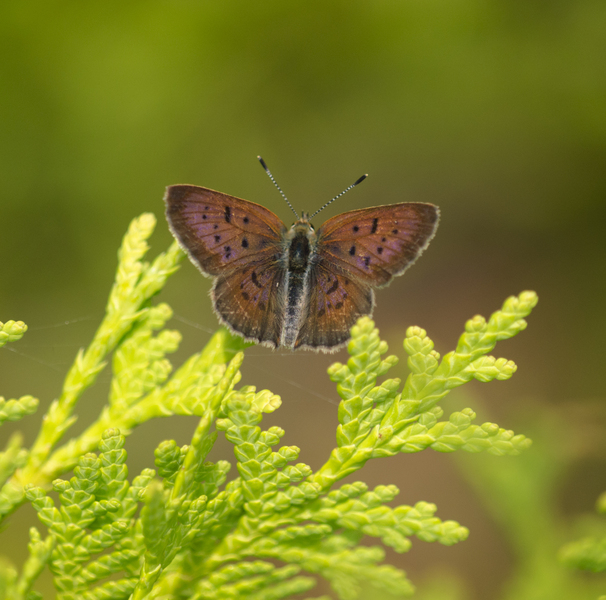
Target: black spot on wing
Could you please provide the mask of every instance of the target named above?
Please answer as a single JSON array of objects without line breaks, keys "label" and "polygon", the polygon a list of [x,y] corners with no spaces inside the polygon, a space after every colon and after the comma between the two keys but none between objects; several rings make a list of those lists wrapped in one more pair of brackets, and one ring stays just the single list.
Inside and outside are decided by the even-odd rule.
[{"label": "black spot on wing", "polygon": [[258,288],[262,288],[262,286],[259,281],[258,279],[255,271],[253,271],[251,275],[251,278],[254,285]]},{"label": "black spot on wing", "polygon": [[245,236],[242,240],[241,244],[243,248],[247,248],[249,244],[248,245],[248,241],[246,237]]},{"label": "black spot on wing", "polygon": [[334,293],[338,288],[339,287],[339,283],[337,279],[335,277],[335,280],[332,285],[326,292],[327,295],[330,294]]},{"label": "black spot on wing", "polygon": [[378,225],[378,218],[374,218],[371,230],[371,234],[373,234],[376,232]]},{"label": "black spot on wing", "polygon": [[231,209],[229,206],[225,206],[225,210],[224,214],[225,220],[228,224],[229,223],[231,222]]},{"label": "black spot on wing", "polygon": [[355,254],[355,250],[356,252],[355,244],[353,247],[352,245],[349,251],[349,254],[352,256],[356,255]]}]

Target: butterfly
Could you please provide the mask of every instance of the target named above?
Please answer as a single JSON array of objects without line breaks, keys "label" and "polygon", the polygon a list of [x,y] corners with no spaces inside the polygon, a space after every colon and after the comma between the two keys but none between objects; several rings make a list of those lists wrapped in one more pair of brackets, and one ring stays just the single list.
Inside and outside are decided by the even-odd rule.
[{"label": "butterfly", "polygon": [[[214,309],[220,321],[232,331],[248,340],[271,347],[302,348],[332,352],[347,342],[350,336],[349,330],[359,317],[371,314],[374,306],[374,289],[388,285],[394,277],[403,273],[421,254],[435,234],[439,218],[439,208],[429,203],[401,203],[349,211],[329,219],[316,231],[311,223],[311,217],[304,212],[300,218],[276,182],[263,160],[259,157],[262,165],[297,217],[297,221],[288,229],[272,211],[258,204],[203,187],[191,185],[173,185],[168,187],[165,195],[166,215],[170,230],[191,260],[204,275],[214,278],[211,294]],[[362,181],[366,175],[324,205],[320,210]]]}]

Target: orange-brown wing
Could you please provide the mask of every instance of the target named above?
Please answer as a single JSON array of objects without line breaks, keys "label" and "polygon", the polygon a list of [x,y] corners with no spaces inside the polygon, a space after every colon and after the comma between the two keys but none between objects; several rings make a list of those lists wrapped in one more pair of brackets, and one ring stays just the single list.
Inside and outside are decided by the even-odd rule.
[{"label": "orange-brown wing", "polygon": [[347,275],[321,260],[319,264],[312,266],[309,277],[310,294],[307,310],[307,314],[299,331],[294,348],[309,348],[330,351],[336,350],[350,338],[349,330],[360,316],[372,314],[374,300],[373,291],[369,286]]},{"label": "orange-brown wing", "polygon": [[415,261],[427,246],[435,233],[439,218],[439,209],[432,204],[418,203],[402,203],[347,212],[329,219],[318,231],[318,254],[337,268],[351,274],[355,278],[373,286],[382,286],[388,284],[394,276],[399,275]]},{"label": "orange-brown wing", "polygon": [[285,229],[280,219],[266,208],[254,203],[203,187],[188,185],[175,185],[167,188],[165,198],[167,219],[172,233],[187,252],[191,260],[204,274],[213,276],[238,269],[252,261],[275,255],[280,249],[281,242]]},{"label": "orange-brown wing", "polygon": [[219,275],[215,280],[211,293],[214,308],[221,321],[246,338],[275,348],[279,345],[284,318],[285,292],[285,270],[271,257],[268,259],[252,262],[240,269]]}]

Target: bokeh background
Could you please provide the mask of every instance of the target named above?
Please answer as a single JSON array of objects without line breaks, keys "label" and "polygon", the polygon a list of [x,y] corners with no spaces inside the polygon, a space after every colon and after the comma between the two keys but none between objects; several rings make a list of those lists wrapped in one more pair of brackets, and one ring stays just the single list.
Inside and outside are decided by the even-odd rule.
[{"label": "bokeh background", "polygon": [[[560,542],[574,538],[576,517],[591,512],[597,495],[606,487],[604,433],[606,210],[606,4],[599,0],[463,0],[255,2],[241,1],[126,1],[5,3],[0,12],[0,320],[24,320],[31,328],[23,340],[0,351],[0,393],[7,398],[33,393],[45,408],[59,392],[64,375],[78,348],[87,344],[102,316],[116,264],[116,250],[131,218],[145,211],[158,215],[152,254],[167,248],[171,239],[162,215],[164,186],[181,182],[202,185],[264,204],[290,225],[292,215],[254,158],[261,153],[296,209],[313,211],[365,172],[371,177],[315,218],[316,224],[345,210],[401,201],[436,202],[442,209],[442,221],[436,237],[422,259],[406,275],[378,294],[375,321],[397,355],[406,327],[413,324],[426,328],[442,354],[453,348],[467,318],[496,310],[508,295],[534,288],[541,298],[525,332],[497,348],[497,354],[515,360],[520,368],[511,381],[477,384],[450,400],[453,411],[470,405],[485,419],[537,438],[533,447],[517,465],[492,456],[486,473],[508,473],[504,488],[515,488],[525,476],[536,489],[549,523],[522,542],[505,508],[498,509],[489,478],[482,479],[480,464],[430,452],[372,462],[355,477],[372,485],[394,483],[401,489],[400,503],[436,502],[440,518],[456,520],[472,529],[469,540],[451,549],[416,541],[407,556],[388,553],[387,560],[405,569],[427,598],[504,599],[524,569],[524,549],[554,533],[543,559],[551,565]],[[337,397],[325,371],[336,357],[249,349],[243,381],[281,394],[284,406],[265,422],[286,428],[284,442],[302,447],[301,460],[317,468],[333,448]],[[175,364],[202,346],[217,325],[207,295],[210,284],[187,262],[160,296],[173,307],[184,340]],[[155,445],[170,436],[185,444],[196,423],[186,418],[147,424],[128,440],[133,472],[151,463]],[[0,536],[0,543],[17,563],[26,555],[26,530],[34,517],[24,507]],[[103,403],[110,377],[106,373],[83,401],[76,433]],[[40,413],[19,424],[30,443],[39,425]],[[522,594],[517,598],[560,598],[537,582],[538,595]],[[572,583],[586,594],[596,577]],[[552,475],[548,485],[537,481],[547,468]],[[229,445],[217,445],[216,456],[230,452]],[[442,591],[423,592],[445,581]],[[394,375],[406,375],[404,360]],[[517,530],[537,525],[532,518]]]}]

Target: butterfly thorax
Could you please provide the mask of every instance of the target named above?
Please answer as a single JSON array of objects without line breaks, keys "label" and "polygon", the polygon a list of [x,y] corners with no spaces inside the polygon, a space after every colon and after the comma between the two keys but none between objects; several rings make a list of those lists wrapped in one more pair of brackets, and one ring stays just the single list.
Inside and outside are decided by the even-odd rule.
[{"label": "butterfly thorax", "polygon": [[316,243],[317,236],[311,225],[305,220],[302,219],[294,224],[288,232],[285,237],[288,247],[288,270],[292,273],[304,273],[308,267],[310,258]]}]

